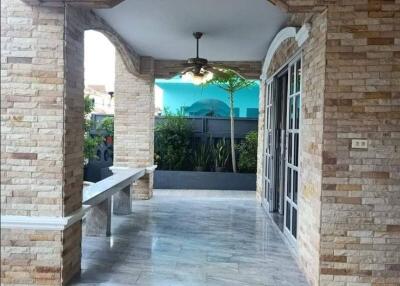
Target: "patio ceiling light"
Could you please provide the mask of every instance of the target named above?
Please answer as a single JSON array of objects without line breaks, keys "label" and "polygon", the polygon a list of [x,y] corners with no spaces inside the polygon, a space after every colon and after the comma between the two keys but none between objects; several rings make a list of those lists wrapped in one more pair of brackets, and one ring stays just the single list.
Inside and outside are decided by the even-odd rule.
[{"label": "patio ceiling light", "polygon": [[199,73],[197,74],[191,71],[189,71],[187,72],[182,75],[182,79],[187,82],[191,82],[195,85],[199,85],[204,84],[213,79],[214,75],[213,73],[204,69],[201,69]]},{"label": "patio ceiling light", "polygon": [[199,57],[199,40],[204,34],[200,32],[192,33],[196,40],[196,58],[189,58],[185,66],[187,67],[183,71],[179,73],[182,79],[187,82],[191,82],[196,85],[204,84],[212,80],[215,74],[224,70],[226,68],[212,66],[209,64],[207,59]]}]

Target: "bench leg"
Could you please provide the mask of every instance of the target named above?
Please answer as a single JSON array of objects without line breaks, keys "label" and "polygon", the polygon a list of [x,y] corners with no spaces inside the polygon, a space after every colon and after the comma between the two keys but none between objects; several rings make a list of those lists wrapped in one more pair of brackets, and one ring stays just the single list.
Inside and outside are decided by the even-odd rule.
[{"label": "bench leg", "polygon": [[126,215],[131,213],[132,206],[131,191],[131,185],[130,185],[118,192],[113,195],[113,213],[117,215]]},{"label": "bench leg", "polygon": [[99,204],[91,208],[86,216],[86,236],[111,236],[111,197]]}]

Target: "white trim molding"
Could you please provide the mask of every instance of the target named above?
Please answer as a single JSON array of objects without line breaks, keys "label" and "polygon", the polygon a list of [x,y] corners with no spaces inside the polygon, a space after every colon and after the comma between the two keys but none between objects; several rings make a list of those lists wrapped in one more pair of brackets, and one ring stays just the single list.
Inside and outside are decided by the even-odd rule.
[{"label": "white trim molding", "polygon": [[21,229],[44,230],[57,230],[61,231],[66,229],[73,224],[83,218],[84,214],[88,209],[87,205],[83,207],[69,216],[63,217],[39,216],[25,216],[3,215],[1,217],[1,229]]},{"label": "white trim molding", "polygon": [[305,23],[299,30],[296,35],[295,38],[295,39],[297,42],[299,47],[301,47],[305,42],[308,39],[311,28],[311,26],[309,23]]},{"label": "white trim molding", "polygon": [[159,165],[153,165],[145,168],[146,172],[146,174],[149,174],[154,173],[154,172],[158,166]]},{"label": "white trim molding", "polygon": [[264,61],[261,78],[263,80],[267,80],[267,72],[273,57],[276,51],[280,46],[282,42],[290,38],[294,38],[296,41],[299,47],[301,47],[309,37],[309,32],[312,26],[308,23],[305,23],[300,29],[293,27],[287,27],[283,29],[275,36],[268,49],[267,54]]}]

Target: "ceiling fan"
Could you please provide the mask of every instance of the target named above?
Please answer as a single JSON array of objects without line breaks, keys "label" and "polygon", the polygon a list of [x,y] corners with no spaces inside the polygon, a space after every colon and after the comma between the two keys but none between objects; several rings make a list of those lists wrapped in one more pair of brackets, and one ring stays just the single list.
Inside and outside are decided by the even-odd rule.
[{"label": "ceiling fan", "polygon": [[204,84],[213,79],[214,75],[228,69],[222,67],[212,66],[209,64],[207,59],[199,57],[199,41],[204,34],[201,32],[196,32],[192,34],[196,40],[196,58],[189,58],[186,63],[187,67],[182,71],[179,74],[182,79],[186,81],[190,81],[196,85]]}]

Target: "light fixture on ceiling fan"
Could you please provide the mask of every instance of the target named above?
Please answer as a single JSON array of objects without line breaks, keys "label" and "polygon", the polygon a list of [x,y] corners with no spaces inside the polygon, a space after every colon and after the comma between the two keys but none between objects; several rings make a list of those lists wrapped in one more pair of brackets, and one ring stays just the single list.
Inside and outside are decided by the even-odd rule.
[{"label": "light fixture on ceiling fan", "polygon": [[238,75],[236,76],[243,77],[239,73],[235,71],[230,68],[218,67],[214,65],[210,65],[207,59],[199,57],[199,41],[203,34],[202,32],[196,32],[192,34],[196,40],[196,57],[187,59],[186,67],[183,71],[179,73],[180,77],[185,81],[189,81],[196,85],[204,84],[212,80],[215,74],[220,74],[225,71],[229,70]]},{"label": "light fixture on ceiling fan", "polygon": [[208,64],[208,60],[204,58],[199,58],[199,41],[203,34],[202,32],[196,32],[192,34],[196,40],[196,58],[188,58],[187,64],[190,66],[186,68],[180,73],[182,79],[185,81],[189,81],[196,85],[204,84],[213,79],[214,74],[211,70],[211,68]]}]

